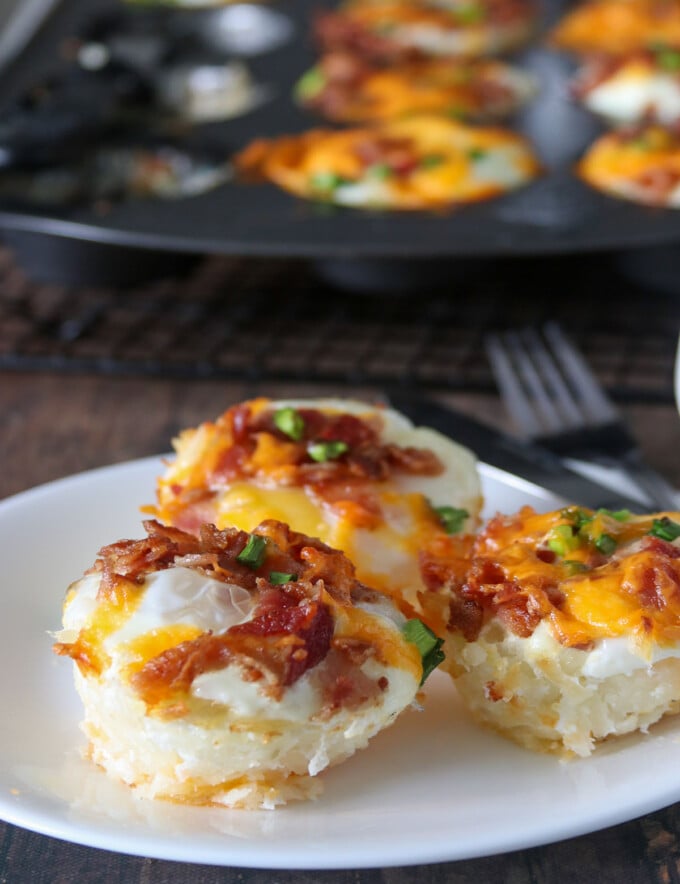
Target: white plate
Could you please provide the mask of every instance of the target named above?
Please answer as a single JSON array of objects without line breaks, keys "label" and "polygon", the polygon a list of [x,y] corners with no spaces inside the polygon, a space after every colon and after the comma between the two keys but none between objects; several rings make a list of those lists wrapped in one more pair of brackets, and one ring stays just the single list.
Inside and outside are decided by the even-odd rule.
[{"label": "white plate", "polygon": [[[11,823],[74,842],[122,852],[172,860],[266,868],[357,868],[455,860],[537,845],[611,825],[664,806],[680,798],[680,726],[670,720],[646,736],[636,736],[605,746],[589,759],[565,763],[529,753],[472,724],[460,710],[450,679],[437,673],[429,681],[424,712],[408,711],[362,753],[325,775],[325,792],[317,802],[258,812],[185,807],[141,800],[80,759],[79,702],[72,687],[70,662],[53,656],[48,631],[59,627],[63,589],[91,564],[99,547],[121,537],[140,536],[138,504],[153,500],[154,479],[162,468],[158,459],[147,459],[83,474],[44,486],[0,503],[0,559],[3,563],[0,658],[0,697],[3,712],[0,733],[0,816]],[[513,511],[526,502],[544,510],[560,503],[547,492],[495,469],[482,467],[488,511]]]}]

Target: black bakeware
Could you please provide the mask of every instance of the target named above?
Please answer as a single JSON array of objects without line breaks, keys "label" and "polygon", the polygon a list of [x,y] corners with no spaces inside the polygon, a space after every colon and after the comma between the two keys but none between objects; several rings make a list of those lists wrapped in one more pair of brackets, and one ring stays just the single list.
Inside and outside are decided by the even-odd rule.
[{"label": "black bakeware", "polygon": [[[446,259],[521,256],[672,245],[680,239],[680,212],[646,207],[607,197],[587,187],[573,174],[573,165],[603,126],[569,98],[568,84],[574,61],[546,47],[545,32],[570,5],[562,0],[542,0],[542,22],[533,44],[513,59],[537,77],[540,93],[510,124],[531,139],[546,169],[543,176],[528,186],[502,198],[438,214],[369,212],[331,208],[299,200],[269,184],[247,184],[231,181],[197,196],[174,201],[126,198],[101,204],[85,200],[60,207],[30,206],[0,198],[0,225],[16,244],[24,233],[32,235],[32,247],[46,235],[106,245],[193,254],[208,253],[329,259]],[[141,8],[110,0],[63,0],[17,61],[0,80],[0,126],[46,82],[51,82],[56,105],[70,94],[64,84],[73,84],[75,37],[106,39],[107,27],[134,27],[163,39],[183,29],[181,45],[214,58],[216,50],[195,26],[200,17],[215,13]],[[310,36],[312,17],[321,8],[333,6],[329,0],[281,0],[270,8],[288,17],[291,32],[268,51],[255,52],[245,59],[257,81],[266,88],[268,98],[251,112],[226,122],[166,129],[165,133],[189,149],[222,151],[225,157],[257,137],[300,131],[322,123],[316,116],[295,106],[291,93],[296,80],[318,56]],[[130,109],[122,127],[110,124],[117,107],[105,104],[91,81],[83,93],[94,97],[99,118],[75,122],[76,131],[50,141],[54,156],[40,161],[58,163],[76,143],[106,145],[110,139],[143,140],[165,134],[153,112],[139,112],[133,93],[145,84],[130,82],[129,73],[107,99]],[[157,56],[147,55],[147,65],[157,63]]]}]

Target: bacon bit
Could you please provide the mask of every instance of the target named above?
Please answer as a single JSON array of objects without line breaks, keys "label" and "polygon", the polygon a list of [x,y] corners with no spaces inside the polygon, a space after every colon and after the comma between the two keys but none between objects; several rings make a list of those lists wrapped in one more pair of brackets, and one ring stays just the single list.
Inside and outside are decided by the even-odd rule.
[{"label": "bacon bit", "polygon": [[356,583],[354,564],[344,556],[335,558],[326,556],[319,550],[309,545],[300,552],[300,559],[306,563],[306,574],[312,582],[321,581],[335,601],[342,605],[350,604],[352,589]]},{"label": "bacon bit", "polygon": [[[327,656],[334,628],[333,618],[327,606],[316,601],[295,607],[288,607],[282,604],[275,608],[269,607],[262,613],[245,623],[233,627],[226,633],[226,637],[232,636],[249,635],[266,637],[275,636],[293,636],[303,646],[294,649],[289,655],[283,671],[280,676],[280,685],[291,686],[308,670],[319,664]],[[280,604],[285,597],[283,593],[277,593]]]},{"label": "bacon bit", "polygon": [[502,692],[494,681],[490,681],[485,684],[484,692],[485,697],[493,702],[498,702],[504,699],[504,696]]},{"label": "bacon bit", "polygon": [[406,176],[420,166],[420,159],[414,142],[409,138],[395,138],[372,136],[358,142],[355,148],[355,152],[365,167],[382,164],[388,167],[395,175]]},{"label": "bacon bit", "polygon": [[333,647],[342,652],[354,667],[361,667],[369,658],[374,657],[376,653],[376,646],[360,639],[348,638],[333,639]]},{"label": "bacon bit", "polygon": [[530,637],[542,618],[539,612],[530,610],[527,597],[520,596],[499,604],[496,611],[498,618],[517,636],[524,638]]},{"label": "bacon bit", "polygon": [[635,182],[645,190],[646,198],[655,203],[663,203],[671,192],[680,184],[680,171],[675,169],[663,168],[652,168],[639,175]]},{"label": "bacon bit", "polygon": [[536,4],[530,0],[486,0],[485,5],[486,21],[490,23],[508,23],[514,21],[530,20],[536,11]]},{"label": "bacon bit", "polygon": [[389,680],[387,677],[383,676],[378,679],[377,684],[381,691],[385,692],[389,686]]},{"label": "bacon bit", "polygon": [[231,431],[232,437],[235,444],[246,443],[249,437],[248,430],[249,424],[251,417],[251,407],[247,404],[240,404],[233,407],[227,411],[224,417],[227,425]]},{"label": "bacon bit", "polygon": [[444,589],[449,592],[456,592],[463,586],[470,563],[471,552],[474,541],[473,535],[467,534],[446,535],[434,534],[431,542],[424,548],[419,551],[419,567],[422,579],[429,592],[436,592]]},{"label": "bacon bit", "polygon": [[419,53],[409,48],[401,47],[387,36],[374,33],[340,12],[324,12],[316,16],[314,23],[314,34],[317,41],[326,51],[342,50],[354,53],[361,57],[383,63],[391,64],[417,57]]},{"label": "bacon bit", "polygon": [[386,445],[386,455],[389,463],[394,468],[413,475],[437,476],[443,472],[444,467],[437,455],[431,450],[412,447],[401,447],[394,445]]},{"label": "bacon bit", "polygon": [[320,62],[320,68],[326,80],[336,84],[355,86],[370,72],[371,68],[364,60],[354,53],[342,50],[326,53]]},{"label": "bacon bit", "polygon": [[446,627],[452,631],[459,631],[467,641],[475,641],[478,637],[484,621],[484,611],[481,601],[475,598],[455,594],[451,599],[449,607],[449,619]]},{"label": "bacon bit", "polygon": [[641,548],[667,557],[673,559],[680,558],[680,547],[677,546],[670,542],[658,537],[647,535],[641,540]]},{"label": "bacon bit", "polygon": [[680,576],[676,571],[671,561],[660,559],[636,574],[635,584],[631,585],[628,581],[624,581],[623,588],[636,592],[642,606],[648,609],[659,611],[666,609],[673,596],[677,596],[680,591]]},{"label": "bacon bit", "polygon": [[351,658],[343,647],[332,647],[327,656],[324,667],[318,672],[319,684],[322,692],[323,704],[321,711],[316,717],[320,720],[327,720],[341,709],[351,709],[359,707],[371,699],[377,697],[384,690],[376,680],[370,678],[353,665]]},{"label": "bacon bit", "polygon": [[481,76],[470,84],[470,90],[474,105],[479,110],[487,113],[496,108],[506,108],[514,97],[513,89],[507,84],[499,80],[493,75],[488,76]]},{"label": "bacon bit", "polygon": [[536,558],[545,563],[550,564],[554,563],[557,557],[556,553],[549,549],[545,548],[540,548],[536,550]]}]

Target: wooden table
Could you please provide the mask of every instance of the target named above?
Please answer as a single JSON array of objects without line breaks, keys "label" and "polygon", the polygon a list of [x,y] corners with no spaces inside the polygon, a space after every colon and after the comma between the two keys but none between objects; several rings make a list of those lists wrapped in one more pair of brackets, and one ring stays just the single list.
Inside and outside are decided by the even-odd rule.
[{"label": "wooden table", "polygon": [[[316,872],[251,870],[186,864],[133,857],[70,844],[0,823],[0,883],[7,884],[50,882],[97,882],[209,884],[216,882],[247,884],[303,882],[307,884],[433,884],[437,882],[511,882],[515,884],[537,884],[541,882],[669,882],[680,881],[680,804],[628,823],[568,841],[494,857],[416,867]],[[210,381],[51,375],[41,372],[0,374],[0,420],[4,469],[0,473],[0,497],[74,472],[168,450],[169,439],[181,428],[215,415],[230,403],[257,391],[250,385]],[[680,438],[680,420],[671,405],[636,405],[625,410],[653,462],[680,486],[680,460],[677,455]],[[478,417],[494,421],[501,412],[496,396],[462,394],[451,397],[453,404]],[[310,388],[288,386],[270,391],[276,394],[310,392]]]}]

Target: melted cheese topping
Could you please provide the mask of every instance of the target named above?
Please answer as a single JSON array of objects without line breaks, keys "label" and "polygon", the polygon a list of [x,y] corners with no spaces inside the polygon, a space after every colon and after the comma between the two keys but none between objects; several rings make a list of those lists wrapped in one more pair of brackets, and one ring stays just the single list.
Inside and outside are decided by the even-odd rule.
[{"label": "melted cheese topping", "polygon": [[604,135],[596,141],[578,165],[578,172],[588,183],[603,191],[637,201],[674,208],[680,207],[680,138],[669,130],[656,126],[650,126],[634,134],[613,132]]},{"label": "melted cheese topping", "polygon": [[[501,117],[514,111],[535,92],[534,80],[522,71],[498,61],[488,60],[469,63],[434,59],[413,63],[405,63],[395,68],[379,68],[361,77],[360,81],[347,88],[346,99],[337,107],[333,104],[331,118],[337,121],[356,123],[387,120],[392,118],[416,114],[443,113],[461,119],[486,120]],[[313,70],[323,84],[323,68]],[[335,90],[337,86],[333,81],[331,89]],[[314,95],[310,101],[314,107]]]},{"label": "melted cheese topping", "polygon": [[[63,629],[57,637],[60,641],[86,641],[101,662],[107,678],[118,677],[126,681],[145,664],[163,652],[207,632],[218,635],[251,618],[253,607],[252,595],[242,587],[213,579],[189,568],[174,567],[148,575],[137,591],[136,602],[123,613],[120,604],[112,604],[100,595],[100,574],[89,574],[70,588],[64,610]],[[332,609],[335,622],[334,637],[366,642],[373,647],[373,655],[360,667],[369,677],[395,679],[401,684],[410,679],[417,684],[422,674],[421,658],[415,646],[405,641],[401,633],[404,618],[389,600],[379,595],[353,606],[338,605],[327,593],[322,600]],[[219,669],[200,674],[192,683],[191,694],[194,698],[230,706],[238,716],[302,721],[317,713],[323,704],[322,690],[317,683],[316,668],[310,669],[275,701],[262,690],[256,681],[245,679],[239,665],[226,665]]]},{"label": "melted cheese topping", "polygon": [[[540,166],[526,141],[514,132],[496,128],[475,128],[436,116],[417,116],[386,122],[372,129],[316,130],[301,135],[256,142],[236,159],[243,172],[255,167],[265,177],[298,196],[329,201],[341,205],[364,208],[378,207],[408,210],[443,207],[458,203],[487,199],[524,184],[540,173]],[[413,154],[414,162],[407,171],[378,174],[361,160],[361,145],[381,140],[385,142],[403,142]],[[330,179],[335,182],[330,190],[318,183]]]},{"label": "melted cheese topping", "polygon": [[[530,596],[538,591],[536,608],[542,607],[542,620],[548,623],[554,638],[566,645],[584,646],[605,639],[621,639],[640,656],[649,660],[653,644],[662,648],[680,647],[680,559],[665,555],[642,542],[649,533],[657,516],[632,516],[623,522],[598,512],[563,553],[553,556],[547,555],[551,538],[573,523],[560,512],[538,515],[526,509],[516,517],[493,521],[479,538],[477,553],[490,558],[502,571],[505,578]],[[613,539],[614,551],[607,557],[598,551],[594,541],[604,534]],[[539,597],[546,587],[554,587],[563,598],[559,603],[548,604]],[[680,513],[670,513],[669,518],[680,522]]]},{"label": "melted cheese topping", "polygon": [[551,40],[556,47],[579,53],[598,52],[618,54],[645,48],[656,43],[680,43],[680,7],[675,0],[592,0],[583,4],[567,14],[553,32]]},{"label": "melted cheese topping", "polygon": [[[445,534],[431,506],[452,506],[467,509],[470,514],[464,528],[471,529],[476,523],[481,507],[481,494],[474,455],[433,430],[414,427],[402,416],[391,410],[369,408],[364,403],[330,400],[305,402],[287,401],[268,403],[268,407],[310,407],[333,413],[350,413],[382,422],[382,442],[428,449],[436,454],[444,466],[444,472],[435,476],[395,473],[388,482],[365,481],[361,486],[378,506],[378,511],[367,513],[349,492],[348,499],[323,500],[311,487],[275,485],[276,477],[286,482],[286,472],[269,471],[262,477],[218,483],[210,487],[210,465],[217,462],[219,426],[211,424],[183,433],[177,441],[177,459],[159,481],[158,515],[163,522],[186,527],[186,504],[180,503],[173,490],[182,485],[196,493],[212,491],[213,511],[210,517],[220,527],[232,525],[250,531],[265,519],[274,518],[290,524],[293,529],[318,537],[330,546],[345,552],[355,565],[359,580],[417,608],[417,596],[425,587],[419,565],[419,556]],[[201,453],[204,447],[209,457],[204,462]]]},{"label": "melted cheese topping", "polygon": [[488,16],[483,0],[474,4],[480,14],[474,16],[456,15],[457,6],[463,11],[470,8],[470,3],[417,3],[410,0],[382,0],[368,3],[355,0],[346,4],[342,11],[351,21],[376,33],[394,43],[436,56],[472,56],[494,54],[522,44],[530,36],[534,23],[534,10],[532,4],[527,3],[525,13],[508,20],[494,20]]}]

